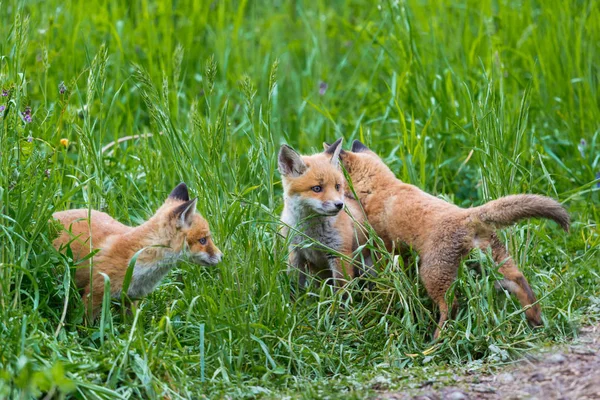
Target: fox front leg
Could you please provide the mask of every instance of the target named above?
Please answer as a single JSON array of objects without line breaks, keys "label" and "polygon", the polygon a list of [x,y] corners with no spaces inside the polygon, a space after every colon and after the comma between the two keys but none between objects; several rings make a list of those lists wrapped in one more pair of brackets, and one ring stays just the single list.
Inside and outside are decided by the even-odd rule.
[{"label": "fox front leg", "polygon": [[343,287],[348,283],[348,279],[352,279],[354,276],[354,269],[351,263],[345,260],[340,257],[333,255],[328,255],[327,259],[333,280],[333,284],[336,290],[337,290]]},{"label": "fox front leg", "polygon": [[307,268],[306,261],[297,251],[293,250],[289,253],[288,264],[288,273],[291,277],[295,271],[298,271],[298,278],[296,282],[292,282],[292,286],[295,287],[296,291],[302,290],[305,288],[307,279]]}]

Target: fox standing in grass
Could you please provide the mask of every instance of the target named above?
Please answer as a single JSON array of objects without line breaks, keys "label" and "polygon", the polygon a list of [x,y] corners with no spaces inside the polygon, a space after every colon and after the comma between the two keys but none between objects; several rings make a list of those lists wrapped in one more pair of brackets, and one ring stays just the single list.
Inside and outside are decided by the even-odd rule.
[{"label": "fox standing in grass", "polygon": [[340,157],[372,227],[383,240],[389,251],[401,243],[409,245],[420,254],[419,274],[429,295],[439,306],[440,318],[433,338],[438,338],[443,324],[448,318],[449,308],[445,298],[446,293],[456,278],[461,260],[474,248],[491,249],[494,261],[499,264],[499,271],[505,278],[499,282],[499,286],[515,294],[523,307],[530,306],[525,312],[528,321],[535,326],[542,325],[541,310],[534,294],[525,278],[509,255],[506,248],[497,237],[495,230],[512,224],[524,218],[548,218],[558,223],[567,232],[569,228],[569,215],[559,203],[547,197],[536,195],[511,195],[489,202],[482,206],[464,209],[426,193],[415,186],[401,182],[378,156],[359,141],[354,141],[351,152],[341,151]]},{"label": "fox standing in grass", "polygon": [[[289,261],[290,268],[299,270],[300,274],[299,283],[302,288],[305,284],[307,271],[326,279],[332,278],[336,288],[344,286],[348,278],[356,277],[358,270],[356,264],[343,259],[332,252],[332,250],[352,259],[357,248],[367,240],[362,230],[355,225],[363,222],[362,214],[358,202],[345,194],[345,181],[339,165],[339,155],[342,139],[340,138],[325,152],[309,156],[302,156],[285,144],[281,147],[278,157],[278,162],[284,189],[284,208],[281,219],[284,224],[283,236],[294,235],[291,241]],[[305,247],[306,237],[316,242]],[[370,257],[367,253],[364,258],[368,264]],[[346,205],[348,213],[342,211]]]},{"label": "fox standing in grass", "polygon": [[[112,298],[119,298],[130,260],[139,251],[145,248],[137,257],[127,295],[132,298],[140,298],[152,292],[159,282],[175,265],[178,260],[185,256],[195,263],[206,265],[214,265],[221,261],[222,254],[212,241],[208,223],[196,210],[197,199],[190,200],[186,184],[181,183],[171,193],[166,201],[149,220],[137,227],[129,227],[115,220],[105,213],[93,210],[90,215],[87,209],[68,210],[56,213],[52,216],[66,228],[53,243],[55,248],[60,249],[70,246],[75,262],[86,258],[90,253],[90,246],[100,251],[93,256],[93,273],[91,285],[89,268],[79,268],[75,275],[75,282],[78,288],[83,289],[83,296],[95,317],[101,307],[104,290],[104,277],[99,273],[105,273],[110,279]],[[92,299],[88,298],[92,288]]]}]

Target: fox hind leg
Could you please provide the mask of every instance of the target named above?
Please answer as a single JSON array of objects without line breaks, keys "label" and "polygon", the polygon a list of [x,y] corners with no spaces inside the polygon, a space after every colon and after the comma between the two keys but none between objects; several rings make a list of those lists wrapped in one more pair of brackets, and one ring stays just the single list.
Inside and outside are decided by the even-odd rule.
[{"label": "fox hind leg", "polygon": [[492,255],[496,263],[500,264],[499,271],[505,278],[497,283],[497,287],[505,289],[516,296],[520,303],[524,307],[531,306],[524,312],[529,323],[533,326],[539,326],[543,325],[541,317],[541,308],[539,304],[534,304],[537,300],[527,280],[518,268],[513,260],[510,256],[504,244],[500,242],[495,233],[491,238],[490,243],[492,250]]},{"label": "fox hind leg", "polygon": [[[439,338],[444,324],[448,319],[450,311],[445,296],[448,290],[456,279],[459,262],[460,260],[457,258],[453,261],[447,258],[423,257],[419,269],[420,276],[428,294],[438,306],[440,314],[436,330],[433,336],[434,340]],[[457,302],[455,299],[453,305],[453,310],[457,309]]]}]

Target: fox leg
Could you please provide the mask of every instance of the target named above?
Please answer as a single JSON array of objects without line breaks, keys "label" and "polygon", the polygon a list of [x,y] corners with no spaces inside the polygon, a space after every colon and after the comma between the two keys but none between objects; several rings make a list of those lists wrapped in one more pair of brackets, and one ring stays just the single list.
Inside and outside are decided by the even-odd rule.
[{"label": "fox leg", "polygon": [[102,306],[103,292],[104,292],[103,288],[98,290],[95,286],[93,292],[94,293],[90,293],[90,285],[87,285],[84,290],[82,295],[82,299],[85,306],[86,314],[89,318],[89,322],[92,323],[97,319],[100,313]]},{"label": "fox leg", "polygon": [[[100,315],[104,298],[105,277],[98,273],[92,279],[91,285],[86,285],[83,292],[82,298],[86,306],[86,312],[89,318],[91,316],[91,322],[95,321]],[[110,289],[114,294],[114,287]],[[90,286],[92,289],[92,293],[90,293]]]},{"label": "fox leg", "polygon": [[[522,273],[518,268],[513,260],[510,256],[504,244],[500,242],[495,233],[491,238],[490,243],[492,250],[492,255],[496,263],[503,264],[499,267],[499,271],[505,278],[497,283],[497,287],[505,289],[515,295],[523,307],[529,306],[537,301],[536,297]],[[528,321],[532,326],[539,326],[543,325],[541,317],[541,308],[539,304],[535,304],[526,310],[525,314]]]},{"label": "fox leg", "polygon": [[[457,276],[458,261],[454,263],[447,262],[446,260],[430,259],[425,258],[421,260],[419,271],[421,279],[429,295],[438,306],[440,313],[439,320],[433,338],[438,339],[444,324],[449,319],[449,307],[445,299],[446,293],[455,280]],[[456,299],[453,305],[453,309],[457,307]]]},{"label": "fox leg", "polygon": [[124,304],[124,313],[129,317],[133,317],[134,315],[134,309],[138,309],[139,307],[140,300],[133,300],[127,301],[126,299],[126,304]]},{"label": "fox leg", "polygon": [[[345,286],[348,282],[347,278],[351,279],[354,278],[354,265],[350,262],[334,255],[328,253],[327,259],[333,280],[333,283],[336,289],[339,289]],[[352,258],[352,252],[342,252],[346,257]]]},{"label": "fox leg", "polygon": [[296,287],[297,291],[304,289],[306,285],[307,277],[307,269],[306,262],[302,256],[296,251],[292,250],[289,255],[288,260],[288,274],[291,274],[294,270],[298,270],[298,281],[291,284]]}]

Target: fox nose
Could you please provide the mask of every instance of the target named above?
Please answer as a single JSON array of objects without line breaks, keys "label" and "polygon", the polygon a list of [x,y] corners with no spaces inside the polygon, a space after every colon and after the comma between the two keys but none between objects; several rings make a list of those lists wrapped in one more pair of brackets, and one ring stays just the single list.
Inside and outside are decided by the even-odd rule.
[{"label": "fox nose", "polygon": [[339,201],[337,202],[334,203],[334,204],[337,209],[340,210],[343,208],[344,204],[343,202]]}]

